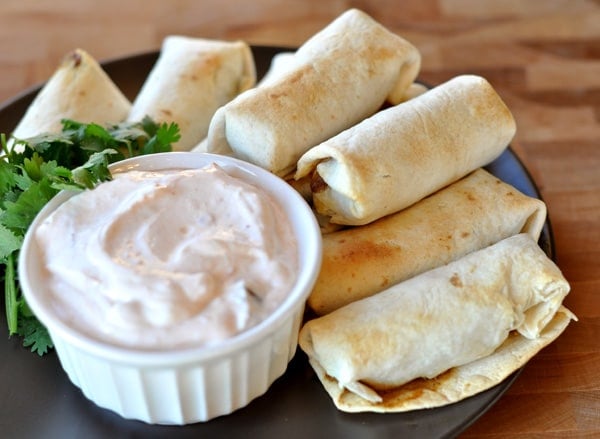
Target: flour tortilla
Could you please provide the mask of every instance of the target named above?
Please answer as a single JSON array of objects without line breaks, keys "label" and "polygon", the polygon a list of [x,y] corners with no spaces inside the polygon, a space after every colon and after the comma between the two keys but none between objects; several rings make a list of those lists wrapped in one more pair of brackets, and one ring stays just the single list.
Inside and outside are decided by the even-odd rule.
[{"label": "flour tortilla", "polygon": [[300,332],[299,343],[339,409],[351,411],[399,411],[443,405],[458,401],[497,384],[558,336],[574,315],[561,305],[570,288],[558,268],[527,234],[519,234],[393,286],[383,292],[343,307],[327,315],[307,322]]},{"label": "flour tortilla", "polygon": [[374,412],[383,413],[402,412],[439,407],[454,403],[487,390],[499,384],[524,365],[535,355],[560,336],[574,317],[572,313],[564,307],[560,307],[555,316],[536,339],[528,339],[517,332],[511,332],[506,340],[493,354],[467,364],[453,368],[432,379],[417,379],[391,390],[380,393],[382,400],[378,402],[371,402],[339,386],[337,381],[325,373],[318,364],[313,364],[319,379],[339,410],[346,412]]},{"label": "flour tortilla", "polygon": [[222,41],[171,35],[164,39],[159,57],[134,102],[128,117],[129,121],[140,121],[147,115],[159,122],[174,122],[178,124],[182,138],[172,146],[174,150],[190,150],[206,137],[210,121],[217,109],[231,100],[240,93],[254,86],[256,81],[255,65],[250,47],[243,41]]},{"label": "flour tortilla", "polygon": [[[388,102],[391,105],[397,105],[404,102],[417,97],[428,91],[429,89],[427,86],[421,83],[415,82],[408,87],[405,91],[403,95],[389,97]],[[394,101],[391,99],[397,99]]]},{"label": "flour tortilla", "polygon": [[544,201],[524,195],[513,187],[480,168],[469,175],[409,207],[401,211],[364,226],[353,227],[323,235],[323,261],[320,273],[307,304],[320,316],[354,301],[373,295],[394,284],[488,246],[505,238],[521,233],[527,233],[537,242],[545,222],[547,211]]},{"label": "flour tortilla", "polygon": [[406,102],[384,110],[312,148],[301,157],[297,165],[296,179],[311,176],[312,197],[315,208],[323,215],[330,216],[332,222],[347,225],[363,225],[403,209],[493,160],[503,152],[515,134],[516,125],[512,114],[492,87],[484,78],[473,75],[461,75]]},{"label": "flour tortilla", "polygon": [[[273,56],[269,68],[257,85],[260,86],[268,84],[275,81],[281,76],[294,68],[295,64],[294,52],[287,51],[281,52]],[[422,94],[428,90],[428,87],[421,83],[415,82],[407,87],[402,94],[400,90],[387,96],[386,101],[387,105],[396,105],[409,100]]]},{"label": "flour tortilla", "polygon": [[415,79],[420,68],[420,54],[412,44],[389,31],[366,14],[354,8],[344,13],[302,45],[293,56],[293,66],[284,68],[285,72],[261,85],[243,93],[217,111],[210,124],[206,145],[206,152],[232,155],[260,166],[282,177],[294,170],[298,158],[311,147],[368,117],[380,108],[388,96],[402,95]]},{"label": "flour tortilla", "polygon": [[280,52],[274,55],[271,61],[269,68],[265,74],[260,80],[256,86],[261,86],[266,85],[275,81],[281,76],[291,70],[294,66],[294,56],[295,52],[289,51],[283,51],[285,52]]},{"label": "flour tortilla", "polygon": [[61,119],[71,119],[88,123],[93,122],[102,125],[122,122],[128,115],[131,104],[105,72],[94,58],[82,49],[76,49],[65,57],[58,68],[36,96],[12,134],[16,139],[24,139],[44,133],[57,133],[62,131]]}]

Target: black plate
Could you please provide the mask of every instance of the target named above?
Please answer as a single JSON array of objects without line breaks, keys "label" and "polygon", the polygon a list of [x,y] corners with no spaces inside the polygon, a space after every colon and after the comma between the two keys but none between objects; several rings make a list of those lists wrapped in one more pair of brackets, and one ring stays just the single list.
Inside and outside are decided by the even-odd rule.
[{"label": "black plate", "polygon": [[[371,413],[349,414],[338,411],[322,387],[302,352],[298,352],[284,376],[277,380],[267,393],[233,414],[204,423],[180,427],[148,425],[142,422],[125,420],[112,412],[99,408],[85,398],[79,389],[72,385],[63,371],[54,352],[41,358],[20,346],[20,339],[12,338],[0,343],[0,431],[3,437],[20,438],[80,437],[84,438],[131,437],[169,437],[286,438],[383,438],[387,437],[420,438],[453,437],[463,431],[496,402],[515,380],[519,372],[515,373],[494,388],[457,403],[441,408],[396,414],[377,414]],[[157,58],[157,53],[153,52],[103,63],[105,70],[129,98],[133,99]],[[531,176],[509,147],[487,170],[528,195],[540,198],[539,193]],[[16,125],[39,89],[35,87],[0,106],[0,132],[9,133]],[[274,54],[285,48],[253,47],[259,78],[266,71]],[[550,225],[547,221],[539,243],[549,256],[553,257],[554,247]],[[7,334],[5,315],[1,311],[0,331]]]}]

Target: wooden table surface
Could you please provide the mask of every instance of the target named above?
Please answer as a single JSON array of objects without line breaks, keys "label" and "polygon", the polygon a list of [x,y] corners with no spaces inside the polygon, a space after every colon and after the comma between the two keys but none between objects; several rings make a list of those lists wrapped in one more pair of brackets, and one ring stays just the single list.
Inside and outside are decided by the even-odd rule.
[{"label": "wooden table surface", "polygon": [[558,264],[573,287],[565,303],[579,318],[559,339],[536,356],[501,400],[464,433],[461,437],[508,438],[541,437],[597,437],[600,433],[600,69],[600,2],[588,0],[464,0],[298,1],[254,0],[246,3],[229,0],[116,1],[2,0],[0,7],[0,102],[49,77],[64,54],[76,47],[84,48],[100,61],[158,48],[165,35],[176,34],[224,39],[243,39],[253,44],[298,45],[349,7],[358,7],[416,45],[424,56],[420,78],[435,85],[460,73],[475,73],[487,77],[512,109],[519,127],[513,146],[533,176],[547,204],[555,236]]}]

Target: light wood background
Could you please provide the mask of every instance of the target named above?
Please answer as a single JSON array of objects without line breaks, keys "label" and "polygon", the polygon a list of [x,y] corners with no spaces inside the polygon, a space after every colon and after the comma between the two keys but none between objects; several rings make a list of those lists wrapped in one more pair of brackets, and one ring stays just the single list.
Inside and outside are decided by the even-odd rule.
[{"label": "light wood background", "polygon": [[534,358],[504,397],[463,434],[463,438],[599,437],[600,433],[600,31],[600,2],[589,0],[388,0],[376,1],[310,0],[296,1],[254,0],[250,1],[212,0],[131,1],[1,0],[0,5],[0,102],[49,77],[63,55],[78,45],[101,61],[158,48],[164,36],[174,34],[226,39],[242,39],[255,44],[297,46],[349,7],[358,7],[416,45],[424,55],[421,79],[436,84],[460,73],[478,73],[488,78],[506,101],[518,121],[518,133],[513,146],[534,177],[548,205],[556,242],[558,263],[573,287],[566,303],[580,318],[554,343]]}]

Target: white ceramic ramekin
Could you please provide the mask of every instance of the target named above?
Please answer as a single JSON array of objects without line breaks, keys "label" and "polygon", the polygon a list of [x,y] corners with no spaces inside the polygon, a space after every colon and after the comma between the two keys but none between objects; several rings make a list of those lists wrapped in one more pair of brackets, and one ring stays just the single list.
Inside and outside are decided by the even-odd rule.
[{"label": "white ceramic ramekin", "polygon": [[198,153],[175,152],[137,157],[111,165],[112,171],[196,168],[215,162],[229,172],[261,187],[271,194],[284,210],[291,223],[298,242],[300,269],[297,280],[285,301],[270,317],[258,325],[215,346],[163,351],[147,351],[123,348],[100,342],[78,332],[58,319],[42,298],[45,289],[40,254],[32,233],[43,219],[73,194],[61,191],[37,216],[24,240],[19,261],[19,279],[27,302],[37,317],[49,330],[62,366],[72,382],[82,390],[85,396],[101,407],[114,411],[125,418],[160,424],[185,424],[210,420],[215,417],[228,414],[246,405],[255,398],[265,393],[273,382],[284,373],[297,348],[297,338],[306,300],[319,272],[321,260],[321,237],[318,225],[310,209],[302,197],[284,181],[260,168],[242,161],[222,156]]}]

